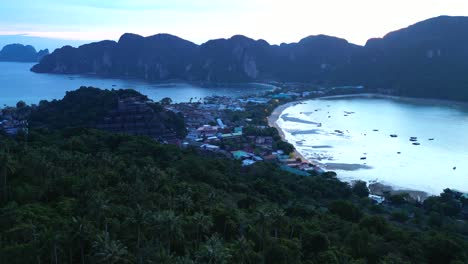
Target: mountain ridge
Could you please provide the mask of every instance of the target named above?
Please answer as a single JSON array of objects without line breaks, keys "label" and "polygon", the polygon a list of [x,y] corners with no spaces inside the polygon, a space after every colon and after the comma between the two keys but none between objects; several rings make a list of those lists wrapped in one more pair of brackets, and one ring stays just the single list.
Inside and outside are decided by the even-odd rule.
[{"label": "mountain ridge", "polygon": [[126,33],[117,41],[104,41],[83,45],[77,48],[60,48],[31,69],[35,72],[62,73],[91,73],[104,75],[129,76],[152,81],[161,81],[173,79],[208,82],[240,82],[272,80],[282,82],[304,82],[322,85],[363,85],[371,89],[383,89],[391,90],[398,95],[463,100],[468,100],[468,79],[464,73],[468,66],[468,36],[463,36],[468,27],[468,17],[458,17],[440,16],[423,21],[399,30],[393,31],[380,38],[369,39],[364,46],[353,44],[344,39],[325,35],[308,36],[295,43],[272,45],[263,39],[255,40],[242,35],[210,40],[200,45],[170,34],[158,34],[147,37]]}]

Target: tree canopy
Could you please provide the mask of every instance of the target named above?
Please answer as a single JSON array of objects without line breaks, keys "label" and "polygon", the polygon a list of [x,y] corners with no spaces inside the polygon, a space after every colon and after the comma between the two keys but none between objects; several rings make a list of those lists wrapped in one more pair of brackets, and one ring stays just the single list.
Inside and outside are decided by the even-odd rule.
[{"label": "tree canopy", "polygon": [[[468,227],[458,213],[445,208],[457,198],[449,193],[429,200],[422,205],[405,203],[394,205],[375,205],[330,173],[323,177],[304,177],[287,174],[271,164],[258,164],[248,168],[243,167],[236,161],[202,156],[191,150],[181,150],[169,145],[161,145],[146,137],[120,135],[82,128],[70,128],[52,131],[32,130],[27,140],[22,137],[15,139],[0,136],[0,263],[466,263]],[[394,210],[407,210],[409,218],[406,222],[392,220]],[[435,213],[438,220],[436,226],[432,218]]]}]

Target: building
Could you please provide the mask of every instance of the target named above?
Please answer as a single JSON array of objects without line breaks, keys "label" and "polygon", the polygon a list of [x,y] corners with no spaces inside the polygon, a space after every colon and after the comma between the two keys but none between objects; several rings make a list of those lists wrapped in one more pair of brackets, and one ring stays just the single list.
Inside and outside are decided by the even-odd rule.
[{"label": "building", "polygon": [[235,133],[231,133],[221,134],[221,138],[226,139],[233,139],[242,137],[242,132],[239,132]]},{"label": "building", "polygon": [[368,197],[372,200],[376,202],[378,204],[380,204],[384,202],[385,200],[386,199],[382,196],[375,195],[371,194],[370,193]]},{"label": "building", "polygon": [[28,125],[27,121],[23,120],[21,121],[13,119],[9,120],[4,120],[0,122],[0,130],[4,131],[7,135],[13,136],[19,134],[17,133],[23,132],[27,133],[28,131]]},{"label": "building", "polygon": [[199,135],[203,137],[203,136],[208,137],[216,136],[218,132],[218,126],[204,125],[200,127],[197,130],[199,134]]},{"label": "building", "polygon": [[291,96],[287,94],[283,93],[278,93],[280,94],[273,95],[272,98],[275,99],[291,99]]},{"label": "building", "polygon": [[252,165],[256,163],[256,161],[248,159],[246,159],[242,161],[242,166],[248,166]]},{"label": "building", "polygon": [[249,98],[245,99],[241,99],[240,101],[241,103],[245,103],[262,104],[266,104],[268,103],[270,99],[266,98]]},{"label": "building", "polygon": [[290,167],[285,165],[281,165],[280,168],[281,170],[300,176],[310,176],[310,174],[308,172],[301,170],[293,168]]},{"label": "building", "polygon": [[203,150],[210,151],[216,151],[220,150],[220,147],[215,145],[208,144],[204,144],[199,147]]},{"label": "building", "polygon": [[251,158],[253,155],[253,154],[240,150],[236,151],[231,151],[232,156],[233,154],[234,159],[240,160],[247,159]]},{"label": "building", "polygon": [[222,129],[226,128],[225,127],[224,123],[223,122],[219,117],[218,119],[216,119],[218,126]]}]

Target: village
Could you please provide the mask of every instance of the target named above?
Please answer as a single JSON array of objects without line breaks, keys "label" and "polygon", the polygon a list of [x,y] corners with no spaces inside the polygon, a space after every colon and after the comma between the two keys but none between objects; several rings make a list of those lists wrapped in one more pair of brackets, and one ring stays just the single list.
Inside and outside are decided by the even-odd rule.
[{"label": "village", "polygon": [[28,114],[23,111],[25,105],[23,102],[19,102],[16,107],[6,107],[0,110],[0,131],[3,131],[7,135],[14,136],[20,133],[28,133],[28,123],[25,117]]},{"label": "village", "polygon": [[[222,96],[213,96],[191,99],[187,102],[179,103],[173,103],[170,98],[164,98],[157,103],[143,95],[119,98],[115,108],[103,114],[103,118],[92,127],[114,133],[148,136],[161,143],[175,145],[183,149],[189,149],[196,150],[200,155],[220,157],[236,160],[244,167],[251,166],[257,163],[264,162],[275,164],[283,171],[300,176],[323,175],[326,171],[317,164],[304,159],[294,148],[294,146],[284,140],[277,129],[268,120],[276,108],[287,103],[296,102],[330,95],[361,92],[362,87],[311,88],[301,84],[295,85],[290,84],[286,87],[279,88],[251,96],[236,97]],[[39,106],[28,106],[23,102],[19,102],[15,107],[6,107],[0,110],[0,132],[10,136],[25,135],[29,133],[28,115]],[[180,118],[181,122],[178,126],[164,125],[161,118],[167,118],[167,113],[171,113]],[[370,198],[380,204],[385,201],[384,195],[381,191],[373,190]],[[170,124],[175,123],[177,119],[173,119]]]},{"label": "village", "polygon": [[[268,126],[267,118],[276,107],[287,102],[317,97],[325,94],[330,90],[324,89],[316,89],[312,91],[300,85],[296,86],[291,85],[286,89],[280,88],[253,96],[236,97],[220,96],[210,96],[183,103],[172,103],[168,97],[165,102],[156,103],[143,96],[119,100],[117,108],[106,115],[104,119],[94,127],[111,132],[149,136],[158,141],[163,143],[176,145],[182,148],[192,148],[204,155],[220,156],[241,161],[242,166],[249,166],[259,162],[277,163],[283,170],[298,175],[305,176],[321,174],[325,171],[318,166],[296,156],[292,145],[283,141],[276,129]],[[6,107],[0,111],[0,131],[11,136],[28,133],[28,123],[24,109],[30,109],[22,103],[14,107]],[[160,123],[154,117],[153,105],[163,106],[167,110],[183,116],[187,132],[185,138],[176,137],[176,133],[160,128]]]},{"label": "village", "polygon": [[269,127],[266,119],[272,111],[277,106],[287,102],[315,97],[323,95],[326,91],[299,91],[302,89],[284,91],[279,89],[255,96],[235,98],[223,96],[212,96],[204,98],[203,101],[166,105],[166,109],[179,113],[184,116],[188,134],[181,144],[181,148],[195,148],[205,155],[219,155],[238,160],[245,166],[249,166],[259,162],[269,162],[278,164],[282,170],[298,175],[307,176],[321,174],[326,172],[318,166],[296,156],[293,146],[283,141],[274,127]]}]

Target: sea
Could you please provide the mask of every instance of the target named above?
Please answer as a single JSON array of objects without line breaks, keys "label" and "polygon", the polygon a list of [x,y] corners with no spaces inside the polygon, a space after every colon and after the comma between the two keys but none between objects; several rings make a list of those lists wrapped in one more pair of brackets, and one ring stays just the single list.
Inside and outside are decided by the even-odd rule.
[{"label": "sea", "polygon": [[339,178],[346,181],[363,180],[369,183],[378,182],[399,189],[423,191],[433,195],[441,193],[445,187],[468,193],[468,105],[463,103],[418,99],[372,96],[352,96],[348,97],[325,98],[306,101],[286,108],[281,114],[276,124],[283,130],[286,140],[294,145],[305,158],[320,164],[326,169],[336,171]]},{"label": "sea", "polygon": [[136,79],[132,79],[104,78],[94,75],[58,74],[40,74],[31,72],[30,68],[35,64],[33,63],[0,62],[0,107],[7,106],[14,106],[18,101],[22,100],[29,104],[36,104],[43,100],[61,99],[67,91],[75,90],[82,86],[91,86],[104,89],[125,89],[129,88],[137,90],[151,99],[157,101],[165,97],[171,98],[173,102],[180,102],[197,101],[207,96],[215,95],[237,97],[256,94],[274,89],[274,86],[256,83],[201,86],[201,85],[179,82],[155,82],[151,83]]}]

